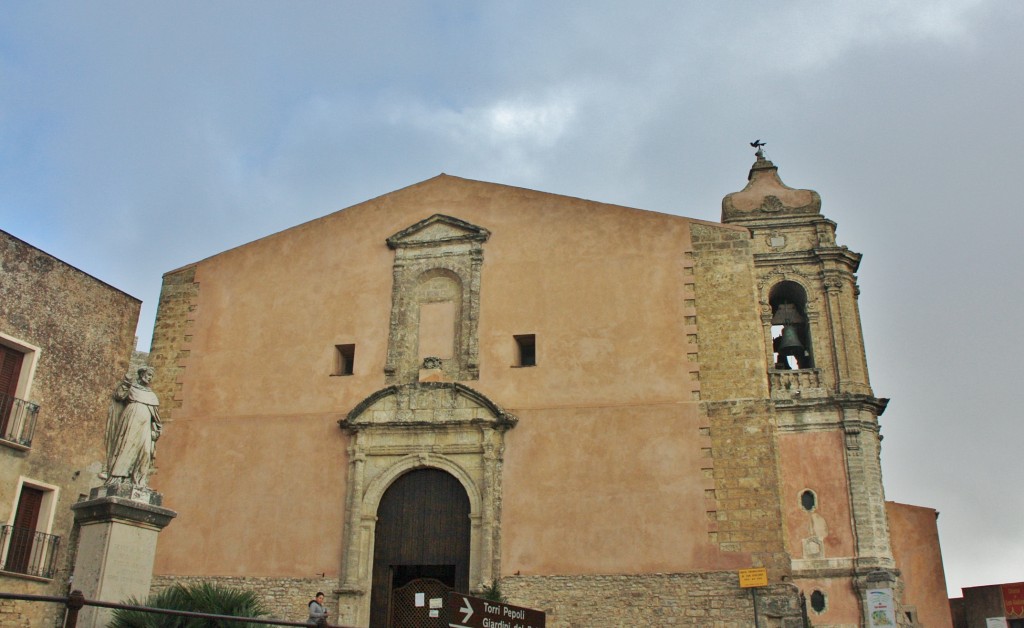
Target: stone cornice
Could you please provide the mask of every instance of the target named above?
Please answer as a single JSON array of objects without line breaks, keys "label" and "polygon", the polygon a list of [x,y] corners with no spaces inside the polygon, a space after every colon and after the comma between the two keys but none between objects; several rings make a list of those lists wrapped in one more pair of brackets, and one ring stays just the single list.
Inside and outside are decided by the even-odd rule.
[{"label": "stone cornice", "polygon": [[102,497],[77,503],[71,506],[75,514],[76,521],[81,525],[111,521],[119,521],[159,531],[168,525],[177,515],[175,511],[161,507],[120,497]]},{"label": "stone cornice", "polygon": [[865,410],[872,413],[877,417],[883,414],[889,401],[889,398],[879,398],[869,395],[849,393],[836,395],[835,399],[840,407],[846,409]]},{"label": "stone cornice", "polygon": [[862,254],[851,251],[847,246],[837,246],[835,247],[820,247],[813,249],[814,253],[820,261],[829,262],[836,262],[850,267],[852,272],[856,272],[862,258]]}]

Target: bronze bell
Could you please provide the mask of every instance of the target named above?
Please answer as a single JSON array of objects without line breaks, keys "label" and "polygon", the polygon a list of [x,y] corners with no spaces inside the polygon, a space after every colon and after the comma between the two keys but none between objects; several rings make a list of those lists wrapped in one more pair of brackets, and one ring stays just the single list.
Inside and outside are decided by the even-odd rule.
[{"label": "bronze bell", "polygon": [[787,302],[782,302],[776,306],[771,322],[772,325],[786,325],[804,323],[805,319],[800,313],[795,304]]},{"label": "bronze bell", "polygon": [[799,357],[804,355],[805,349],[799,339],[798,331],[794,325],[785,325],[783,329],[778,341],[777,350],[779,354],[790,356]]},{"label": "bronze bell", "polygon": [[787,356],[793,356],[796,360],[798,365],[797,368],[804,368],[803,361],[806,355],[806,350],[800,341],[798,332],[796,326],[792,325],[787,325],[783,327],[782,334],[773,340],[773,347],[778,354],[778,358],[776,363],[775,368],[781,370],[787,370],[791,368]]}]

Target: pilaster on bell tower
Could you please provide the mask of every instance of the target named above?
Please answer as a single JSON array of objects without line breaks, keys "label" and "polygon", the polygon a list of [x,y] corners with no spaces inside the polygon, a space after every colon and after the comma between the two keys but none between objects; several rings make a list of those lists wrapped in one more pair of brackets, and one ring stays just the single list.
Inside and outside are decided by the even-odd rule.
[{"label": "pilaster on bell tower", "polygon": [[816,191],[788,187],[780,180],[777,167],[759,149],[744,189],[726,196],[722,204],[722,223],[744,225],[751,230],[763,324],[765,328],[766,358],[774,397],[787,395],[787,390],[813,396],[852,394],[871,395],[857,303],[858,289],[855,274],[862,256],[835,242],[836,223],[821,215],[821,199]]}]

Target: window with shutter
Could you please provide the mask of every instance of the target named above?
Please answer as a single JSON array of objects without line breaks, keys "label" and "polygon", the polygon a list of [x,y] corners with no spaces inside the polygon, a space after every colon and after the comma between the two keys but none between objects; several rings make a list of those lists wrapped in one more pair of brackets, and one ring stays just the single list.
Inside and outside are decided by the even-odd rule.
[{"label": "window with shutter", "polygon": [[7,428],[14,402],[23,360],[23,354],[4,345],[0,345],[0,438],[7,434]]}]

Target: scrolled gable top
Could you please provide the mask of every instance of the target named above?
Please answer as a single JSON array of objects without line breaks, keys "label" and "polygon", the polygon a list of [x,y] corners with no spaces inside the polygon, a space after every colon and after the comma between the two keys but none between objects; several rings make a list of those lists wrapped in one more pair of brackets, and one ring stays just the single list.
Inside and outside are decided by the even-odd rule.
[{"label": "scrolled gable top", "polygon": [[419,382],[410,384],[388,386],[367,397],[338,422],[342,429],[357,431],[370,427],[416,427],[465,424],[488,424],[493,427],[507,429],[515,426],[518,421],[517,417],[507,412],[483,394],[460,383],[444,382]]}]

